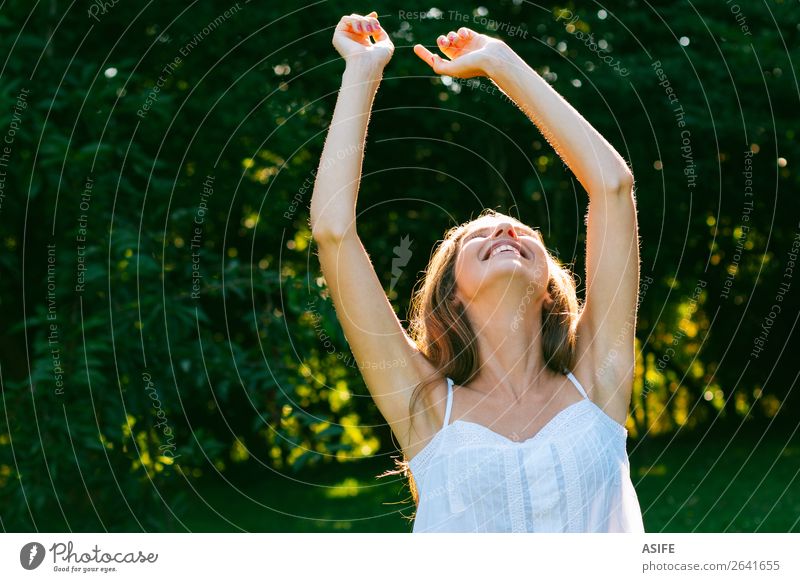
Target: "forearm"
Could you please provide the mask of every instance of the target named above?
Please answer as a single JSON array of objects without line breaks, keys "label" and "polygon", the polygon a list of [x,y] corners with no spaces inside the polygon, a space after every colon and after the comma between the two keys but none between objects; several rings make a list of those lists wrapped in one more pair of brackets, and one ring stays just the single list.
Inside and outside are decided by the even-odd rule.
[{"label": "forearm", "polygon": [[355,208],[361,173],[366,132],[374,97],[380,82],[382,70],[355,62],[347,64],[318,169],[311,204],[311,224],[314,237],[342,236],[355,227]]},{"label": "forearm", "polygon": [[632,177],[626,163],[613,147],[562,97],[534,70],[510,48],[504,45],[497,58],[493,58],[487,74],[523,111],[537,127],[590,195],[630,191]]}]

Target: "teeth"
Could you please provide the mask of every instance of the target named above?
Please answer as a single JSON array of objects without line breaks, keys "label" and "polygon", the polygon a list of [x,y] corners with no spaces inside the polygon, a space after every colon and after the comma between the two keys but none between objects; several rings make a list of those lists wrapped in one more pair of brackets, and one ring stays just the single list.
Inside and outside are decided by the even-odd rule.
[{"label": "teeth", "polygon": [[511,245],[501,245],[492,250],[489,258],[493,257],[501,252],[508,251],[513,251],[515,254],[520,255],[519,251]]}]

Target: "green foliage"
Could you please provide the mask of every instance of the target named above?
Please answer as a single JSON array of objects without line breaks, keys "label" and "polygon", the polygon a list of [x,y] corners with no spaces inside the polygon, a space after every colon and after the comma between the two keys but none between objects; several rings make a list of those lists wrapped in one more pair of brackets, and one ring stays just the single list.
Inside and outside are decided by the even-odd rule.
[{"label": "green foliage", "polygon": [[[13,141],[0,214],[0,383],[0,517],[4,530],[183,530],[186,505],[196,502],[189,482],[242,464],[296,471],[395,450],[393,441],[359,376],[320,275],[307,222],[312,182],[344,67],[329,43],[338,17],[362,8],[338,0],[295,13],[281,3],[229,3],[217,0],[190,5],[164,1],[155,8],[122,1],[91,18],[85,6],[7,2],[0,11],[0,43],[7,58],[0,80],[0,133],[6,134],[22,90],[28,94]],[[773,415],[792,398],[793,366],[779,365],[794,324],[787,301],[759,358],[747,358],[783,279],[790,247],[798,231],[797,205],[784,193],[798,189],[796,126],[798,31],[788,2],[744,7],[752,36],[746,36],[724,2],[707,1],[651,7],[612,1],[603,20],[594,8],[502,1],[489,5],[487,17],[528,31],[506,40],[615,145],[635,170],[644,274],[654,280],[643,298],[638,325],[641,355],[632,428],[640,435]],[[360,233],[387,293],[391,285],[393,249],[409,236],[412,255],[389,295],[402,318],[418,275],[443,231],[489,207],[509,210],[542,229],[547,244],[582,275],[586,195],[522,112],[501,96],[433,76],[408,48],[463,24],[492,34],[482,23],[449,21],[449,9],[471,17],[478,8],[466,2],[449,3],[441,20],[402,20],[398,11],[429,10],[429,4],[385,2],[379,11],[398,48],[385,74],[371,120],[359,205]],[[684,110],[698,182],[689,188],[675,111],[651,65],[659,60]],[[752,149],[756,194],[743,253],[735,262],[745,199],[742,173],[745,151]],[[574,34],[592,32],[631,73],[623,78]],[[564,7],[579,16],[572,32],[558,16]],[[678,329],[684,330],[667,364],[659,366]],[[699,281],[706,283],[693,310],[685,311]],[[722,296],[731,269],[735,274],[729,295]]]}]

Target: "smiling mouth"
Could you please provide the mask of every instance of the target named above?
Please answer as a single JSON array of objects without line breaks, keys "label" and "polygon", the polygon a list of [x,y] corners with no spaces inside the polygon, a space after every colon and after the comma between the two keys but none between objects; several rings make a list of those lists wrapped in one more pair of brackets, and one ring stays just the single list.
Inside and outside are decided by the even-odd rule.
[{"label": "smiling mouth", "polygon": [[488,260],[499,255],[507,255],[515,256],[520,258],[529,259],[527,254],[520,244],[513,242],[498,242],[493,244],[485,254],[482,260]]},{"label": "smiling mouth", "polygon": [[520,257],[522,256],[519,250],[510,245],[502,245],[492,250],[488,258],[489,259],[501,254],[511,254]]}]

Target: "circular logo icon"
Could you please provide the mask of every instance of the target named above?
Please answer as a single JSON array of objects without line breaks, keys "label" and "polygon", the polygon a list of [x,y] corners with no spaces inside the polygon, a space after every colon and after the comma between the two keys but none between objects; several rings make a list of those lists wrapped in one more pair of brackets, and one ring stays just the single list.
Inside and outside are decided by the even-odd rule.
[{"label": "circular logo icon", "polygon": [[20,562],[23,568],[27,570],[33,570],[40,566],[45,557],[45,549],[43,545],[37,542],[30,542],[23,546],[20,552]]}]

